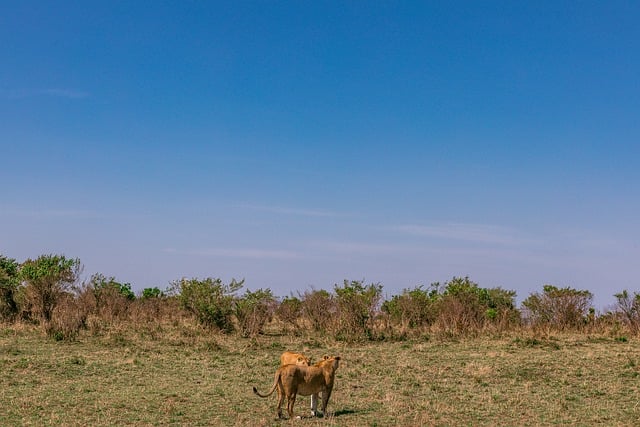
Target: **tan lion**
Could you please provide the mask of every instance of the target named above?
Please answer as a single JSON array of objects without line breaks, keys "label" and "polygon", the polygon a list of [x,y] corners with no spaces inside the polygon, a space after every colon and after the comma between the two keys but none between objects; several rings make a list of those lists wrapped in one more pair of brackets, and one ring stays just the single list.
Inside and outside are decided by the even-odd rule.
[{"label": "tan lion", "polygon": [[[259,396],[265,398],[271,395],[278,388],[278,399],[277,412],[278,418],[282,418],[282,407],[285,397],[287,398],[287,411],[291,420],[293,417],[293,410],[297,394],[304,396],[317,395],[322,392],[322,414],[326,413],[326,409],[334,384],[335,372],[339,366],[340,356],[326,358],[312,366],[297,365],[289,364],[282,366],[276,371],[273,385],[269,392],[263,395],[253,386],[254,393]],[[317,408],[312,408],[315,416]]]},{"label": "tan lion", "polygon": [[[301,353],[297,353],[289,351],[285,351],[281,356],[281,366],[288,364],[294,364],[304,366],[311,366],[312,359],[308,357]],[[317,408],[318,402],[320,398],[319,394],[312,394],[310,399],[311,407],[311,415],[316,416],[317,412]],[[322,360],[327,360],[330,356],[325,355]],[[318,365],[319,362],[315,364]]]},{"label": "tan lion", "polygon": [[281,365],[282,366],[289,364],[302,365],[311,366],[311,358],[306,356],[301,353],[297,353],[289,351],[285,351],[280,357]]}]

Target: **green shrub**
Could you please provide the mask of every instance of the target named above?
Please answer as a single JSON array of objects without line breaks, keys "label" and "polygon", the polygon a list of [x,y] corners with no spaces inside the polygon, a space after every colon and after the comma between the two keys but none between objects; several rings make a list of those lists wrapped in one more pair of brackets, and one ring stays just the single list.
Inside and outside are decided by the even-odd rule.
[{"label": "green shrub", "polygon": [[42,255],[35,260],[27,259],[20,267],[20,277],[25,283],[24,303],[28,305],[28,312],[35,316],[47,327],[52,317],[53,311],[62,298],[71,291],[71,287],[77,280],[81,270],[81,265],[79,259],[69,259],[61,255]]},{"label": "green shrub", "polygon": [[335,285],[336,300],[338,309],[338,322],[335,334],[337,339],[350,341],[364,339],[374,339],[375,337],[373,320],[379,308],[382,294],[382,285],[378,284],[370,284],[365,286],[363,281],[350,281],[344,280],[343,286]]},{"label": "green shrub", "polygon": [[623,321],[629,328],[632,333],[637,334],[640,330],[640,294],[634,292],[632,296],[629,294],[627,290],[623,290],[622,292],[614,295],[617,301],[616,311],[621,315]]},{"label": "green shrub", "polygon": [[427,327],[431,325],[435,320],[437,313],[437,309],[436,304],[440,296],[438,292],[439,283],[433,283],[428,291],[418,286],[413,289],[404,289],[402,294],[393,296],[391,300],[388,300],[383,303],[381,308],[383,312],[387,314],[393,326],[400,329],[401,333],[405,333],[409,330]]},{"label": "green shrub", "polygon": [[142,292],[140,298],[144,300],[154,298],[159,298],[164,297],[164,293],[157,287],[152,287],[154,288],[144,288]]},{"label": "green shrub", "polygon": [[131,304],[136,299],[129,283],[121,283],[116,281],[114,277],[107,277],[99,273],[91,276],[89,280],[78,293],[78,298],[84,302],[88,309],[102,320],[108,323],[112,323],[116,321],[125,319],[128,314]]},{"label": "green shrub", "polygon": [[303,322],[310,327],[312,331],[317,332],[327,333],[332,326],[337,316],[337,309],[336,302],[333,296],[325,290],[316,290],[312,289],[301,295],[301,313]]},{"label": "green shrub", "polygon": [[232,332],[234,328],[233,321],[233,317],[235,310],[235,306],[234,293],[243,287],[244,280],[238,282],[233,279],[231,283],[227,285],[223,284],[222,280],[218,278],[208,278],[201,280],[195,278],[189,279],[184,278],[172,283],[172,288],[177,294],[182,307],[194,314],[200,323],[207,326],[216,327],[224,332]]},{"label": "green shrub", "polygon": [[18,274],[19,274],[19,265],[15,259],[10,259],[0,254],[0,320],[13,320],[18,312],[18,306],[16,300],[15,294],[20,282]]},{"label": "green shrub", "polygon": [[590,291],[582,290],[577,290],[569,287],[561,288],[551,285],[543,285],[543,294],[537,293],[533,293],[521,303],[527,309],[527,320],[534,326],[541,326],[550,327],[559,330],[578,329],[585,325],[593,297]]},{"label": "green shrub", "polygon": [[276,308],[277,302],[270,289],[259,289],[254,292],[247,290],[243,296],[235,301],[235,314],[238,321],[240,332],[243,337],[253,337],[263,332],[265,324],[271,320]]},{"label": "green shrub", "polygon": [[76,340],[81,330],[86,328],[87,317],[89,313],[86,308],[82,303],[81,299],[75,297],[71,294],[65,294],[53,310],[51,321],[48,323],[46,333],[56,341],[72,341]]},{"label": "green shrub", "polygon": [[278,305],[275,312],[276,316],[284,325],[285,332],[290,333],[295,333],[299,332],[301,328],[301,324],[300,320],[302,316],[302,301],[298,298],[292,296],[288,297],[285,297]]},{"label": "green shrub", "polygon": [[519,321],[519,314],[515,307],[515,292],[502,289],[498,287],[494,288],[483,288],[468,278],[455,277],[450,281],[446,283],[438,301],[438,318],[437,322],[441,329],[447,333],[457,335],[471,333],[478,333],[488,327],[495,329],[505,329]]}]

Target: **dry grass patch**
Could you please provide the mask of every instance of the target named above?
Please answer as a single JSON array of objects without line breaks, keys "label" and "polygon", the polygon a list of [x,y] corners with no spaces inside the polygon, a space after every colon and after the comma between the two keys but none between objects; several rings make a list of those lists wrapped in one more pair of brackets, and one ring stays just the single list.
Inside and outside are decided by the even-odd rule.
[{"label": "dry grass patch", "polygon": [[[492,339],[470,339],[457,342],[437,341],[418,341],[351,344],[292,337],[266,336],[248,339],[218,335],[188,324],[177,324],[150,335],[119,330],[96,337],[82,337],[74,343],[55,342],[26,327],[0,329],[0,425],[188,425],[271,426],[294,425],[352,426],[547,425],[635,425],[639,416],[640,343],[636,340],[623,341],[602,337],[571,336],[538,338],[518,336]],[[327,417],[319,419],[308,418],[309,397],[296,400],[296,414],[305,416],[292,422],[276,420],[275,414],[276,398],[260,399],[252,394],[252,385],[264,390],[271,385],[281,352],[286,349],[303,351],[318,359],[325,354],[340,355],[343,359],[336,375],[336,382]]]}]

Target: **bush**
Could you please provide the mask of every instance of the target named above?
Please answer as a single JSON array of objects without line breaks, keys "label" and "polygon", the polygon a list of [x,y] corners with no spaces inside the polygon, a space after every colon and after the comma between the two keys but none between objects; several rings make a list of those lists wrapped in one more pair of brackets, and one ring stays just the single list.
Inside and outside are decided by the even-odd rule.
[{"label": "bush", "polygon": [[543,285],[543,294],[533,293],[521,303],[527,309],[527,319],[531,325],[538,327],[540,326],[549,327],[559,330],[578,329],[586,324],[593,297],[590,291],[582,290],[577,290],[569,287],[561,288],[551,285]]},{"label": "bush", "polygon": [[254,292],[247,290],[244,295],[235,301],[235,312],[241,335],[244,337],[253,337],[263,332],[264,327],[267,322],[271,321],[276,307],[277,302],[270,289],[259,289]]},{"label": "bush", "polygon": [[232,332],[234,328],[233,323],[233,317],[235,310],[235,303],[233,294],[243,287],[244,280],[238,282],[233,279],[231,283],[227,285],[223,284],[221,279],[208,278],[201,280],[195,278],[191,279],[184,278],[172,283],[171,287],[177,294],[182,307],[194,314],[201,324],[211,327],[215,327],[224,332]]},{"label": "bush", "polygon": [[614,295],[617,300],[617,311],[621,316],[623,321],[629,328],[632,333],[637,334],[640,330],[640,294],[634,292],[632,297],[630,296],[627,290],[623,290],[622,292]]},{"label": "bush", "polygon": [[13,320],[18,312],[18,306],[16,300],[15,294],[20,282],[18,274],[19,272],[19,264],[13,259],[0,255],[0,320]]},{"label": "bush", "polygon": [[47,325],[46,333],[57,341],[65,340],[66,341],[72,341],[77,338],[81,330],[86,328],[86,324],[89,313],[86,305],[83,305],[80,299],[76,298],[71,294],[65,294],[53,310],[51,321]]},{"label": "bush", "polygon": [[345,280],[342,287],[335,285],[336,298],[338,309],[338,323],[335,335],[337,339],[350,341],[364,339],[375,339],[373,322],[378,310],[382,294],[382,285],[378,284],[372,284],[365,286],[362,281],[350,281]]},{"label": "bush", "polygon": [[488,295],[484,301],[486,304],[485,317],[485,326],[490,326],[502,330],[511,328],[521,323],[521,315],[515,304],[516,292],[511,290],[506,290],[499,287],[485,289]]},{"label": "bush", "polygon": [[285,297],[280,303],[276,309],[275,313],[277,317],[284,325],[285,332],[296,333],[301,329],[300,321],[302,314],[302,300],[292,296],[290,297]]},{"label": "bush", "polygon": [[[109,323],[126,318],[131,302],[135,299],[135,295],[131,289],[131,285],[127,283],[122,284],[116,281],[114,277],[107,277],[98,273],[92,275],[82,292],[90,293],[93,297],[94,309],[94,313],[103,320]],[[90,295],[85,295],[85,299],[90,305],[91,301]]]},{"label": "bush", "polygon": [[515,307],[515,292],[496,288],[482,288],[467,277],[461,278],[455,277],[450,281],[446,283],[438,301],[438,314],[437,325],[446,333],[455,335],[471,333],[478,333],[488,327],[495,329],[504,329],[519,321],[519,314]]},{"label": "bush", "polygon": [[391,300],[388,300],[383,303],[381,308],[388,316],[393,326],[400,329],[400,334],[404,335],[410,330],[425,328],[431,325],[435,321],[437,314],[437,308],[436,304],[440,296],[438,292],[439,283],[431,284],[431,290],[425,290],[420,286],[410,289],[404,289],[402,294],[393,296]]},{"label": "bush", "polygon": [[164,297],[164,293],[157,287],[152,287],[154,288],[144,288],[142,292],[140,298],[144,300],[154,298],[160,298]]},{"label": "bush", "polygon": [[325,290],[315,290],[313,289],[301,295],[301,313],[303,321],[315,332],[321,332],[326,333],[331,327],[337,313],[337,309],[335,300],[331,294]]},{"label": "bush", "polygon": [[71,259],[58,255],[43,255],[34,260],[28,259],[20,266],[20,277],[25,283],[24,303],[28,305],[28,312],[37,317],[47,328],[52,317],[53,311],[61,299],[71,290],[71,286],[76,282],[81,270],[81,265],[79,259]]}]

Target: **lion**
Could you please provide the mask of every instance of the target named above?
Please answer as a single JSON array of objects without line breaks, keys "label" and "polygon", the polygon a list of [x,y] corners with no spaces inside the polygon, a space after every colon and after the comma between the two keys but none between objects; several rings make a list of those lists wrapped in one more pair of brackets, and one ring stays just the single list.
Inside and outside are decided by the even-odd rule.
[{"label": "lion", "polygon": [[[301,353],[297,353],[289,351],[285,351],[281,356],[281,366],[288,364],[294,364],[304,366],[311,366],[312,357],[308,357]],[[320,399],[319,394],[312,394],[310,399],[311,407],[311,415],[316,417],[317,411],[317,407],[319,399]],[[322,360],[327,360],[330,356],[324,355]],[[316,363],[317,366],[320,362]]]},{"label": "lion", "polygon": [[303,365],[310,366],[311,364],[311,358],[306,356],[301,353],[297,353],[289,351],[285,351],[280,357],[281,365],[282,366],[289,364]]},{"label": "lion", "polygon": [[[275,374],[273,386],[267,394],[261,394],[254,385],[253,391],[256,395],[265,398],[271,395],[278,388],[278,397],[277,414],[278,418],[282,418],[282,407],[285,397],[287,398],[287,411],[290,419],[293,419],[293,410],[297,394],[304,396],[312,395],[316,397],[316,403],[318,394],[322,392],[322,414],[326,413],[326,408],[334,385],[335,373],[338,368],[341,358],[337,356],[325,358],[314,365],[310,366],[288,364],[280,367]],[[317,416],[317,412],[312,400],[312,412]]]}]

